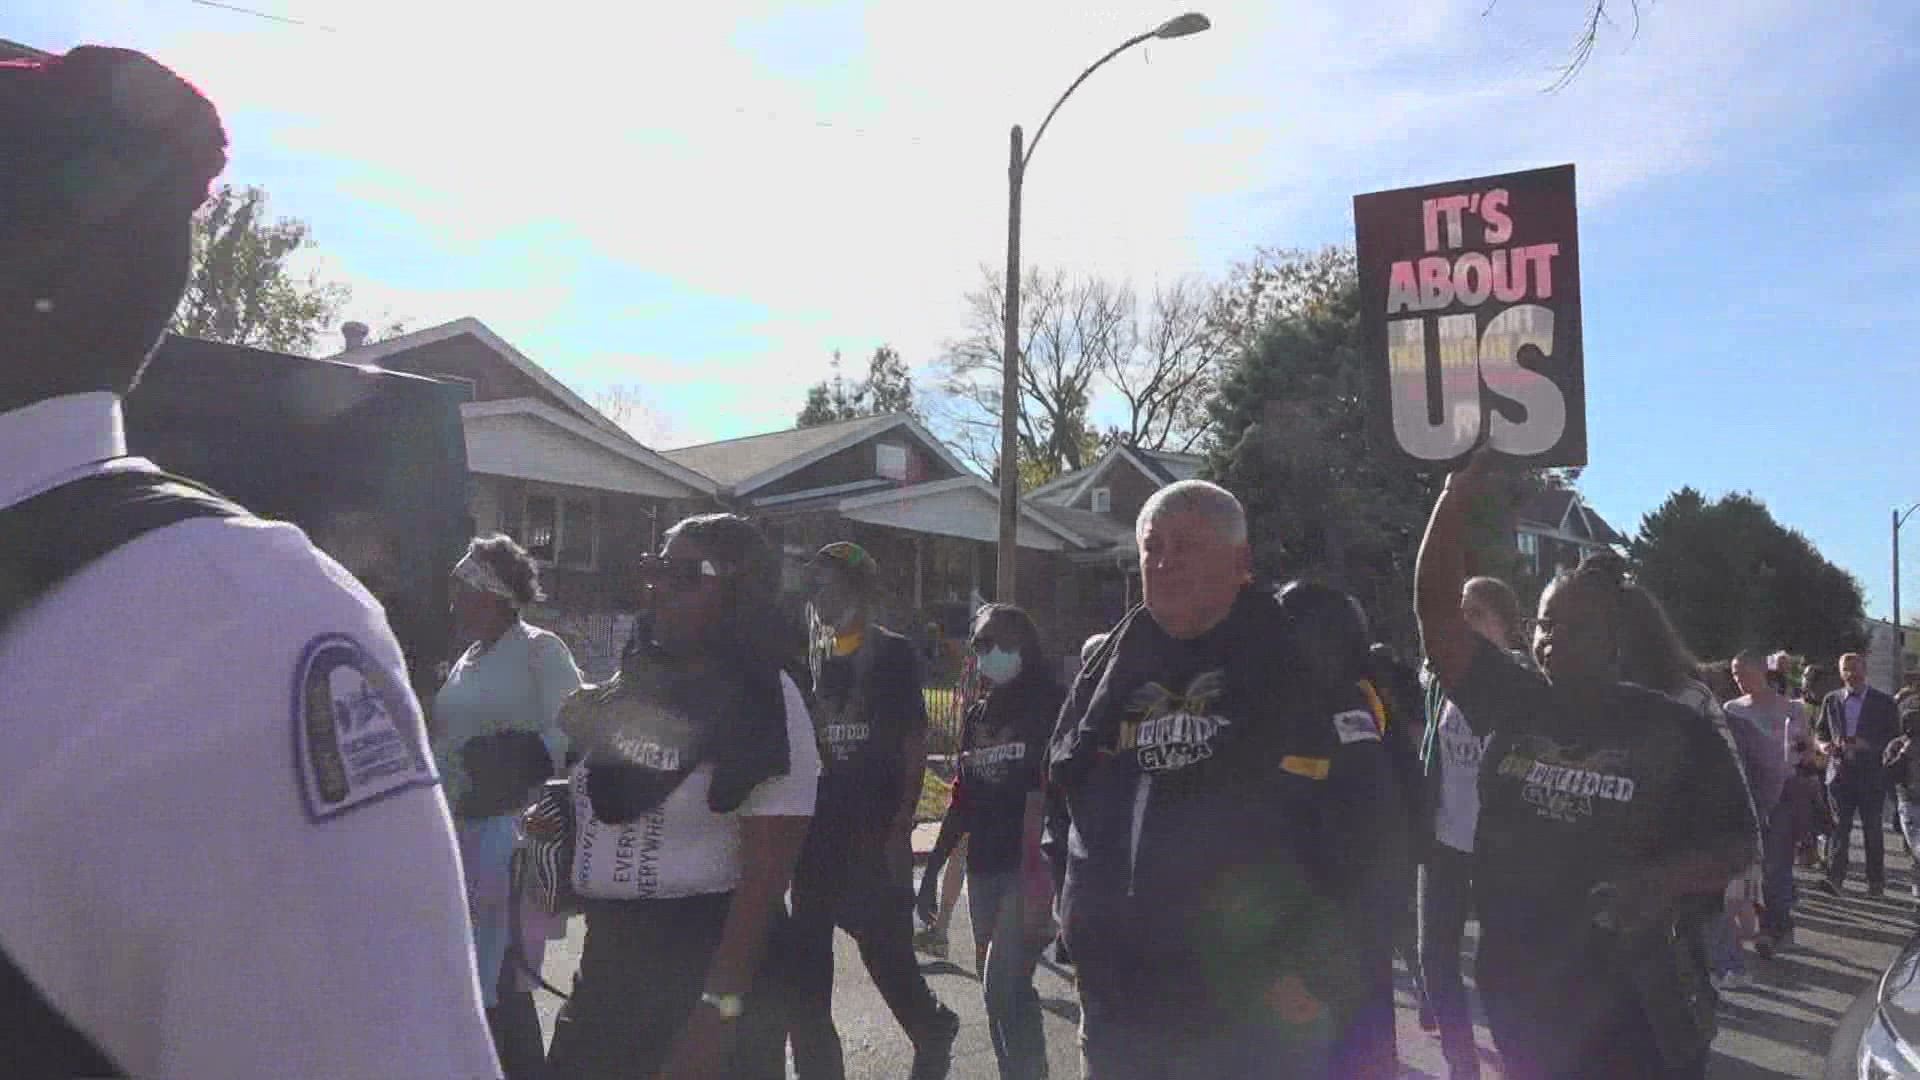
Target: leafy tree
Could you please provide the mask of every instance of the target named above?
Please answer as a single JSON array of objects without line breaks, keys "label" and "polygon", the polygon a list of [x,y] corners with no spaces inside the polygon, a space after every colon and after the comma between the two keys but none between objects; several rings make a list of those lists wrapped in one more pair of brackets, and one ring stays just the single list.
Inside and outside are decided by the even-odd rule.
[{"label": "leafy tree", "polygon": [[1418,539],[1438,488],[1437,477],[1416,475],[1378,456],[1369,444],[1360,340],[1358,281],[1350,252],[1331,250],[1316,254],[1263,252],[1259,264],[1243,268],[1216,309],[1213,331],[1239,348],[1225,366],[1212,412],[1218,435],[1206,469],[1209,476],[1235,492],[1247,507],[1257,574],[1272,579],[1300,577],[1320,580],[1355,594],[1367,608],[1381,638],[1410,646],[1414,636],[1411,607],[1413,565]]},{"label": "leafy tree", "polygon": [[316,271],[301,277],[287,263],[297,252],[314,247],[309,224],[295,218],[268,219],[268,193],[252,185],[240,191],[223,184],[194,219],[193,269],[188,288],[170,326],[173,333],[289,353],[311,354],[351,299],[351,288],[343,283],[322,281]]},{"label": "leafy tree", "polygon": [[841,354],[836,349],[831,362],[833,373],[831,378],[810,386],[803,408],[795,420],[799,427],[816,426],[865,416],[904,413],[918,417],[920,413],[915,400],[911,373],[897,351],[888,345],[880,345],[870,359],[867,378],[851,382],[843,375]]},{"label": "leafy tree", "polygon": [[1748,647],[1777,648],[1825,659],[1864,647],[1862,595],[1858,584],[1848,573],[1825,559],[1804,535],[1779,524],[1761,501],[1746,493],[1731,493],[1711,502],[1690,486],[1673,492],[1658,509],[1644,517],[1628,548],[1640,582],[1659,597],[1684,640],[1701,656],[1724,657]]},{"label": "leafy tree", "polygon": [[868,375],[862,385],[867,407],[873,415],[905,413],[918,417],[919,413],[910,371],[898,352],[889,345],[880,345],[869,360]]}]

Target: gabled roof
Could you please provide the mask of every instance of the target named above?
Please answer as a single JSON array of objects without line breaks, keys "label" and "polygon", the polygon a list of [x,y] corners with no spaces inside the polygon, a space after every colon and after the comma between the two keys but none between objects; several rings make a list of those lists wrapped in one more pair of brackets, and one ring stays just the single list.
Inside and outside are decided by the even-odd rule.
[{"label": "gabled roof", "polygon": [[[870,494],[855,495],[841,499],[837,507],[841,513],[871,509],[891,504],[923,501],[958,492],[970,491],[982,495],[997,504],[999,499],[998,487],[971,473],[934,482],[895,488]],[[1020,508],[1022,520],[1029,521],[1077,548],[1086,548],[1094,546],[1088,539],[1031,505],[1023,503]]]},{"label": "gabled roof", "polygon": [[1056,504],[1028,502],[1030,509],[1081,536],[1093,547],[1131,546],[1134,540],[1132,526],[1107,515]]},{"label": "gabled roof", "polygon": [[1523,503],[1516,515],[1519,521],[1571,536],[1590,538],[1593,542],[1608,545],[1624,543],[1626,539],[1598,514],[1585,504],[1576,491],[1564,488],[1543,488],[1532,495]]},{"label": "gabled roof", "polygon": [[461,409],[463,419],[479,419],[508,415],[531,415],[634,463],[659,473],[706,495],[716,494],[717,486],[713,480],[648,449],[629,437],[617,437],[545,402],[530,397],[462,404]]},{"label": "gabled roof", "polygon": [[[707,475],[737,495],[750,493],[845,449],[888,432],[903,429],[960,476],[975,476],[936,438],[910,414],[886,414],[721,441],[664,451],[666,458]],[[917,485],[914,490],[924,490],[927,485]]]},{"label": "gabled roof", "polygon": [[[1150,452],[1123,444],[1117,444],[1091,466],[1069,475],[1077,478],[1072,485],[1042,494],[1046,486],[1031,493],[1045,502],[1068,506],[1077,502],[1118,464],[1123,464],[1136,470],[1158,488],[1198,474],[1201,461],[1197,456],[1162,452]],[[1068,477],[1056,478],[1055,485]]]},{"label": "gabled roof", "polygon": [[397,336],[349,350],[333,358],[347,363],[378,363],[386,357],[462,336],[470,336],[497,354],[512,366],[562,402],[581,419],[605,432],[632,443],[639,445],[623,428],[600,412],[476,318],[467,316],[446,323]]},{"label": "gabled roof", "polygon": [[1168,479],[1169,483],[1196,478],[1205,466],[1205,455],[1161,450],[1138,450],[1138,454],[1145,462],[1158,467]]}]

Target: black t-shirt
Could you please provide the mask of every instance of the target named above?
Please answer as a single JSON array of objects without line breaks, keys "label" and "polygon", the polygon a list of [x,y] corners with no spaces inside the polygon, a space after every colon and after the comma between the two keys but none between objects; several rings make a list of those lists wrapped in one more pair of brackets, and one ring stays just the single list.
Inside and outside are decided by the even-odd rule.
[{"label": "black t-shirt", "polygon": [[812,712],[823,768],[814,828],[820,830],[822,817],[842,824],[876,826],[892,821],[903,802],[901,754],[905,738],[926,729],[927,719],[918,658],[906,638],[878,626],[870,626],[861,648],[849,656],[824,660],[813,695]]},{"label": "black t-shirt", "polygon": [[971,869],[984,873],[1017,871],[1022,861],[1022,827],[1027,796],[1042,789],[1048,746],[1065,692],[1041,673],[1026,673],[977,702],[967,712],[960,767],[964,786],[962,809],[970,836],[967,859]]},{"label": "black t-shirt", "polygon": [[1705,718],[1659,694],[1630,684],[1615,684],[1596,693],[1558,687],[1495,647],[1481,643],[1465,680],[1450,693],[1476,732],[1492,736],[1481,765],[1475,887],[1484,936],[1476,976],[1487,993],[1504,993],[1544,1021],[1567,1026],[1569,1046],[1606,1019],[1630,991],[1614,962],[1610,936],[1593,925],[1595,885],[1627,878],[1650,860],[1714,848],[1750,836],[1754,826],[1740,771],[1727,744]]}]

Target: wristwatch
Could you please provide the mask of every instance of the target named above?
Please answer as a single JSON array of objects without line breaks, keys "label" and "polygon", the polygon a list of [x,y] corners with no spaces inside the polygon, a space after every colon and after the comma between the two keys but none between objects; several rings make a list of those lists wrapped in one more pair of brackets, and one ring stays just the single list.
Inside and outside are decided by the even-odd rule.
[{"label": "wristwatch", "polygon": [[699,999],[700,1003],[712,1007],[721,1019],[725,1021],[737,1020],[744,1012],[744,996],[739,993],[725,993],[703,992]]}]

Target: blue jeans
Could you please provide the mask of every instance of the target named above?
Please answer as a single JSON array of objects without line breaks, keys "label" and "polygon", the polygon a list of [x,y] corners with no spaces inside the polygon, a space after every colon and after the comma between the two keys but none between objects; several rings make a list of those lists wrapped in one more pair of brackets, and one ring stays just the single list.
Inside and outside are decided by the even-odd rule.
[{"label": "blue jeans", "polygon": [[1713,917],[1708,923],[1708,937],[1707,944],[1709,969],[1713,975],[1745,974],[1746,968],[1743,949],[1735,932],[1731,916],[1723,912]]},{"label": "blue jeans", "polygon": [[982,980],[989,1032],[1002,1080],[1042,1080],[1049,1074],[1040,998],[1032,977],[1046,941],[1032,941],[1027,931],[1021,875],[1017,872],[969,873],[967,882],[971,918],[976,941],[988,941]]}]

